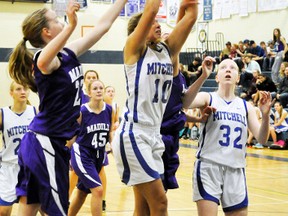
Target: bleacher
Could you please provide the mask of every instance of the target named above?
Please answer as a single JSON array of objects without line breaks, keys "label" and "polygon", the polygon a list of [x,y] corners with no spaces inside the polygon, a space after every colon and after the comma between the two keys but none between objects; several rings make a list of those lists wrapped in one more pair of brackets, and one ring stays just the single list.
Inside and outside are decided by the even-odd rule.
[{"label": "bleacher", "polygon": [[[214,71],[204,83],[200,90],[201,91],[207,92],[211,92],[215,91],[218,87],[218,83],[215,80],[216,73]],[[270,77],[271,79],[271,71],[262,71],[262,75],[263,74]]]}]

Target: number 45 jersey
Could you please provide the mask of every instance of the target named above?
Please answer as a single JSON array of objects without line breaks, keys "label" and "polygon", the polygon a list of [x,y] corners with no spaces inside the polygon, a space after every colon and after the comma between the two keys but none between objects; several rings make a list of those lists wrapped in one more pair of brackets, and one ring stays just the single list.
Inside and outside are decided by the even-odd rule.
[{"label": "number 45 jersey", "polygon": [[225,165],[234,168],[242,168],[246,166],[245,160],[246,152],[247,130],[247,118],[248,114],[246,102],[242,98],[236,97],[233,101],[228,102],[223,99],[215,92],[212,92],[210,99],[210,106],[216,107],[216,112],[211,114],[208,119],[206,123],[201,123],[201,133],[199,141],[199,146],[198,150],[196,154],[197,158],[206,160],[214,162],[218,164]]},{"label": "number 45 jersey", "polygon": [[27,105],[26,109],[23,113],[19,114],[14,113],[8,106],[1,109],[2,113],[2,128],[1,128],[3,135],[3,147],[1,153],[3,162],[7,162],[11,163],[18,164],[18,151],[20,144],[21,140],[24,135],[28,130],[28,127],[30,123],[34,117],[36,113],[36,111],[35,107],[28,105]]},{"label": "number 45 jersey", "polygon": [[94,149],[104,149],[106,144],[109,140],[109,134],[111,125],[112,115],[112,107],[109,105],[105,103],[104,104],[102,111],[98,114],[92,111],[88,104],[88,103],[81,105],[82,120],[81,123],[80,132],[77,137],[76,141],[79,145]]}]

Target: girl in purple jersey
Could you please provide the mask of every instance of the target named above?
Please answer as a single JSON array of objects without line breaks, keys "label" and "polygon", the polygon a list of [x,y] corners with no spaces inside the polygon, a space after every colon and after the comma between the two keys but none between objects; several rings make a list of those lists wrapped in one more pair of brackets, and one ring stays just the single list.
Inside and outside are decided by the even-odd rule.
[{"label": "girl in purple jersey", "polygon": [[[29,126],[29,131],[24,136],[22,140],[19,152],[19,161],[20,169],[16,191],[19,201],[19,210],[18,215],[35,215],[40,207],[47,215],[66,215],[68,211],[69,169],[70,150],[66,146],[70,147],[72,141],[67,143],[67,140],[71,140],[79,131],[79,125],[76,120],[79,116],[81,101],[81,92],[83,80],[82,68],[77,57],[85,52],[97,42],[109,29],[126,3],[126,0],[117,0],[103,16],[95,23],[95,27],[82,37],[66,45],[66,43],[75,29],[77,24],[77,17],[76,12],[80,9],[80,5],[74,0],[72,0],[68,3],[66,13],[69,21],[66,26],[59,22],[55,11],[45,8],[35,11],[26,18],[22,24],[23,40],[16,46],[11,55],[9,61],[9,75],[17,82],[24,85],[28,85],[34,92],[38,92],[40,100],[39,111]],[[27,40],[34,48],[42,48],[34,56],[26,47]]]},{"label": "girl in purple jersey", "polygon": [[[98,74],[97,71],[93,70],[87,70],[84,74],[84,79],[83,77],[84,82],[83,89],[82,87],[81,94],[81,104],[83,104],[89,102],[90,98],[87,93],[88,85],[91,81],[100,79]],[[71,197],[73,191],[77,183],[78,179],[78,177],[73,170],[70,170],[69,175],[69,197]]]},{"label": "girl in purple jersey", "polygon": [[113,134],[112,129],[114,115],[113,114],[112,107],[103,101],[104,91],[104,84],[99,80],[95,80],[88,84],[88,94],[91,98],[89,103],[84,104],[81,108],[81,113],[79,121],[80,125],[80,132],[75,142],[72,147],[71,154],[71,164],[75,172],[79,177],[77,188],[76,188],[72,197],[71,204],[68,215],[72,216],[77,214],[85,200],[88,193],[92,192],[91,203],[91,211],[92,215],[101,215],[103,189],[99,174],[104,171],[103,162],[106,156],[105,151],[105,146],[107,142],[111,142]]}]

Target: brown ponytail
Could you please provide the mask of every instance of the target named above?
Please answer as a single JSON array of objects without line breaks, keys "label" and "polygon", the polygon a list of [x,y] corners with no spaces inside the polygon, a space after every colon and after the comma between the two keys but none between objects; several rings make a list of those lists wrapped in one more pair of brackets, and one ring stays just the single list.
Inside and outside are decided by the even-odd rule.
[{"label": "brown ponytail", "polygon": [[27,48],[25,42],[25,40],[22,40],[15,48],[10,56],[8,68],[9,68],[9,73],[10,77],[18,83],[24,86],[28,86],[33,92],[37,92],[37,90],[34,79],[33,74],[33,55]]},{"label": "brown ponytail", "polygon": [[32,46],[36,48],[40,48],[45,46],[45,43],[42,38],[42,29],[48,26],[48,22],[46,16],[48,9],[46,8],[37,10],[26,17],[22,24],[23,39],[20,42],[15,48],[11,54],[8,67],[10,76],[14,80],[18,83],[24,86],[28,86],[33,92],[37,92],[37,88],[35,82],[33,74],[33,53],[26,48],[26,42],[29,41]]}]

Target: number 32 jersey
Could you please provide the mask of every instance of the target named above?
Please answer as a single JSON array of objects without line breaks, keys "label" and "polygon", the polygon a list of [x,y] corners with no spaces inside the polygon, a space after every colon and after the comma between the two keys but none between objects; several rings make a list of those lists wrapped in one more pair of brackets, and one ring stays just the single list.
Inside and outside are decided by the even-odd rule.
[{"label": "number 32 jersey", "polygon": [[104,104],[102,111],[98,114],[92,111],[88,104],[88,103],[81,105],[81,111],[82,115],[81,126],[80,131],[76,140],[76,141],[79,145],[94,149],[104,149],[104,148],[106,144],[109,140],[109,134],[111,125],[112,115],[112,107],[109,105],[105,103]]},{"label": "number 32 jersey", "polygon": [[216,112],[211,114],[208,119],[206,123],[201,123],[201,135],[199,141],[199,146],[198,150],[196,154],[197,158],[211,161],[216,163],[234,168],[241,168],[245,167],[246,146],[247,136],[247,118],[248,114],[246,102],[242,98],[236,97],[233,101],[228,102],[223,99],[215,92],[212,92],[210,99],[210,106],[217,108]]},{"label": "number 32 jersey", "polygon": [[10,108],[11,107],[4,107],[1,109],[2,113],[2,127],[1,129],[3,133],[3,147],[1,152],[2,156],[2,161],[4,162],[8,162],[16,164],[18,164],[18,151],[21,140],[24,135],[28,130],[28,126],[34,117],[36,113],[36,111],[35,107],[28,105],[27,105],[26,109],[23,113],[19,114],[14,113]]},{"label": "number 32 jersey", "polygon": [[124,117],[126,121],[160,127],[165,109],[171,92],[173,75],[173,68],[168,49],[162,42],[157,44],[158,49],[154,50],[148,47],[142,57],[134,65],[125,65],[126,87],[128,97],[124,111]]}]

